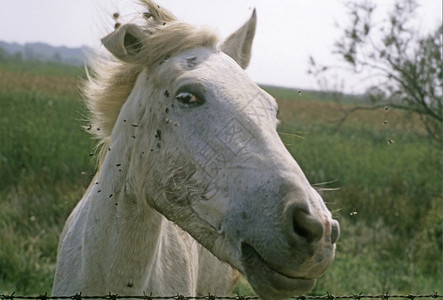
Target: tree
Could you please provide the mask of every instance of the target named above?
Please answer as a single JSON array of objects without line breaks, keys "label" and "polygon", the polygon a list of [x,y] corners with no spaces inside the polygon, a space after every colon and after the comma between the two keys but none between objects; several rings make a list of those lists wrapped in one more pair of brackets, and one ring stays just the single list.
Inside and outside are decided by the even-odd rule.
[{"label": "tree", "polygon": [[34,60],[38,57],[37,56],[34,50],[31,45],[27,44],[25,44],[24,47],[24,58],[27,60]]},{"label": "tree", "polygon": [[9,56],[8,52],[2,48],[0,46],[0,61],[5,61]]},{"label": "tree", "polygon": [[56,51],[57,52],[54,52],[52,56],[52,60],[58,63],[62,63],[63,59],[62,61],[62,54],[61,56],[60,52]]},{"label": "tree", "polygon": [[[404,0],[396,2],[392,11],[388,14],[388,18],[374,23],[375,4],[369,1],[356,3],[350,2],[346,4],[351,21],[347,28],[345,28],[343,37],[336,41],[334,47],[334,53],[342,58],[343,65],[337,66],[326,66],[318,65],[312,57],[310,59],[311,67],[308,72],[319,77],[332,70],[345,69],[355,74],[369,74],[370,78],[377,80],[377,84],[369,87],[366,92],[372,104],[372,108],[388,106],[418,114],[428,134],[433,140],[441,142],[442,136],[442,28],[441,24],[433,33],[421,38],[418,31],[413,25],[414,15],[418,6],[415,0]],[[360,108],[356,107],[352,111]]]}]

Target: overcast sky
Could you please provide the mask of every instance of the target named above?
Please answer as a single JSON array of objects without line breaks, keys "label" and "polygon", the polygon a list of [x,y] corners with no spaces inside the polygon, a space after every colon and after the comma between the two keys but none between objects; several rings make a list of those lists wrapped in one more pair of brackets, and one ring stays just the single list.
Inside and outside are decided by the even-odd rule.
[{"label": "overcast sky", "polygon": [[[242,25],[250,16],[253,8],[257,8],[258,22],[255,40],[253,46],[253,57],[247,72],[254,81],[261,83],[308,89],[318,89],[317,81],[306,73],[308,66],[308,58],[311,54],[319,61],[332,63],[336,58],[331,55],[333,43],[342,34],[335,25],[336,23],[345,24],[347,16],[343,1],[337,0],[157,0],[158,4],[170,10],[180,19],[193,24],[207,25],[218,30],[221,36],[225,37]],[[98,40],[113,29],[112,13],[118,12],[128,21],[138,15],[139,8],[133,0],[0,0],[0,40],[19,43],[34,42],[43,42],[56,46],[78,47],[85,45],[98,49],[103,49]],[[416,23],[421,32],[428,32],[441,23],[442,0],[418,0],[421,6]],[[385,13],[393,6],[394,0],[379,0],[374,2],[380,7],[381,12]]]}]

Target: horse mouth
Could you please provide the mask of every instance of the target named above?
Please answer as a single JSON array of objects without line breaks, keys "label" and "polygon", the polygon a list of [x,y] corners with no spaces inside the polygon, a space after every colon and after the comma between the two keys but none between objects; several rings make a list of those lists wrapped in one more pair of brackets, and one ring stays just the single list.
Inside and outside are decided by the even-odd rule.
[{"label": "horse mouth", "polygon": [[244,268],[245,275],[255,292],[264,299],[280,299],[296,295],[297,294],[303,294],[311,290],[315,286],[316,279],[300,277],[294,277],[277,270],[264,260],[256,250],[251,246],[245,243],[242,243],[241,248],[242,252],[241,261]]}]

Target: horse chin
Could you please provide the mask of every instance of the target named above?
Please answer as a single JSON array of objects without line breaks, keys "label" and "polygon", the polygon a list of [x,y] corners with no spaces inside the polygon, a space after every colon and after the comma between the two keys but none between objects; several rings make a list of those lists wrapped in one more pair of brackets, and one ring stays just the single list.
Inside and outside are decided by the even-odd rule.
[{"label": "horse chin", "polygon": [[269,266],[254,249],[255,248],[243,243],[242,248],[241,262],[244,270],[244,274],[254,290],[262,299],[282,299],[297,295],[301,295],[310,291],[315,285],[317,279],[311,278],[293,277],[283,274]]}]

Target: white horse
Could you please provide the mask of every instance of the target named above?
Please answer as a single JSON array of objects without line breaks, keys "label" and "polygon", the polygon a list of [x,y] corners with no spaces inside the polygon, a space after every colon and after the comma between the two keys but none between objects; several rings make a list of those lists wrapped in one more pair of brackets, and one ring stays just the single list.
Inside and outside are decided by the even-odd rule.
[{"label": "white horse", "polygon": [[144,25],[125,24],[101,40],[114,58],[95,67],[95,76],[89,79],[84,89],[88,106],[91,112],[91,125],[87,128],[101,139],[102,149],[98,173],[67,221],[60,239],[57,267],[52,295],[99,295],[113,293],[121,295],[150,294],[164,296],[179,294],[193,296],[212,294],[225,295],[231,292],[239,272],[245,276],[257,294],[266,299],[277,299],[309,291],[333,260],[339,227],[319,195],[311,186],[298,165],[286,149],[277,133],[277,105],[274,99],[250,80],[244,71],[249,62],[256,23],[255,11],[247,23],[221,43],[211,30],[198,28],[179,21],[170,13],[149,0],[145,0]]}]

